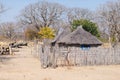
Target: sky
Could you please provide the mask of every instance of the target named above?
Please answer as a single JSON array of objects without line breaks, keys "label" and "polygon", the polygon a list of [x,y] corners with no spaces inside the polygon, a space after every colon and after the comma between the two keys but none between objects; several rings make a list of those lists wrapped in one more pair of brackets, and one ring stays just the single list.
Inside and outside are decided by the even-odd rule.
[{"label": "sky", "polygon": [[16,17],[20,14],[21,10],[25,8],[27,5],[35,3],[39,1],[45,1],[51,2],[55,3],[53,2],[61,4],[67,7],[68,8],[77,7],[82,8],[86,8],[94,11],[94,10],[98,9],[96,8],[100,6],[100,5],[105,3],[109,1],[113,1],[111,0],[0,0],[0,4],[1,3],[4,5],[7,10],[8,11],[6,11],[0,15],[0,23],[5,22],[13,22],[17,20],[17,18]]}]

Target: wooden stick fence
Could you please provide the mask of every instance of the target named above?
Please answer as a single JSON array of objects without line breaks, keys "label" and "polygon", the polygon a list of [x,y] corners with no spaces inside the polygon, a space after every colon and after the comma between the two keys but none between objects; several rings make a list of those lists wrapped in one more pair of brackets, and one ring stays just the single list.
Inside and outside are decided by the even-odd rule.
[{"label": "wooden stick fence", "polygon": [[[105,65],[116,64],[120,64],[120,52],[119,47],[117,48],[109,48],[97,47],[97,48],[95,47],[91,48],[88,50],[83,50],[78,47],[79,48],[74,47],[70,47],[70,52],[68,54],[68,58],[69,64],[67,65],[82,66],[98,65]],[[47,45],[48,46],[43,46],[39,44],[35,44],[35,46],[34,53],[32,53],[38,57],[36,58],[39,58],[41,63],[41,67],[42,66],[46,67],[52,64],[59,66],[61,66],[62,64],[62,66],[66,65],[66,53],[68,52],[64,52],[63,48],[51,48],[51,47]]]}]

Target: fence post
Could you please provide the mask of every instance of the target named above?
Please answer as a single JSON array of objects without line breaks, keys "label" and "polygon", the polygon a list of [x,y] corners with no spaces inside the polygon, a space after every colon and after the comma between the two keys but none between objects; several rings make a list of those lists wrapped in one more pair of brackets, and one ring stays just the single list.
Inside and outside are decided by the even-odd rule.
[{"label": "fence post", "polygon": [[11,46],[9,46],[9,54],[12,55],[13,54]]}]

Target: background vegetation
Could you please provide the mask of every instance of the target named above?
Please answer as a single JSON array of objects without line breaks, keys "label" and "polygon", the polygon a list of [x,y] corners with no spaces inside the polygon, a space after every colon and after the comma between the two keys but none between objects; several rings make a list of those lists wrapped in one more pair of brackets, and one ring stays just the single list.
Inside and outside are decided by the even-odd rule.
[{"label": "background vegetation", "polygon": [[[8,38],[12,40],[15,38],[17,38],[23,36],[23,38],[23,39],[27,39],[31,40],[35,38],[44,38],[42,32],[44,33],[44,26],[45,27],[51,27],[53,28],[55,32],[54,34],[57,35],[61,27],[62,28],[68,27],[72,29],[72,31],[76,29],[77,26],[82,25],[85,30],[98,37],[100,36],[100,37],[102,41],[111,42],[120,42],[120,0],[116,0],[118,1],[111,1],[101,5],[94,11],[90,11],[89,9],[79,8],[67,8],[66,6],[56,3],[52,3],[44,1],[34,3],[29,5],[25,7],[21,11],[19,16],[17,16],[18,18],[19,19],[15,21],[17,22],[13,22],[1,23],[0,26],[0,36],[8,39]],[[6,11],[2,4],[0,4],[0,14],[5,14],[2,12]],[[47,37],[49,38],[48,36],[52,34],[50,32]],[[30,27],[31,24],[35,26]],[[8,25],[11,23],[12,23],[12,25]],[[6,27],[10,27],[8,28],[6,30]],[[40,36],[37,35],[38,32]],[[53,33],[52,35],[51,39],[53,37]],[[21,39],[22,39],[22,38],[18,38]],[[42,29],[43,31],[41,31]],[[46,29],[45,31],[47,31]],[[25,37],[27,38],[24,38]]]}]

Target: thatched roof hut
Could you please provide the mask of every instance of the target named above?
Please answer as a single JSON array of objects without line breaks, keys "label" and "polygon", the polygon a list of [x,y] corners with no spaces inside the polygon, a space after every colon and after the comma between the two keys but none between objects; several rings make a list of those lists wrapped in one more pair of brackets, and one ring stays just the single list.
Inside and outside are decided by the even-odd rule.
[{"label": "thatched roof hut", "polygon": [[57,43],[65,44],[74,45],[72,44],[83,45],[100,45],[103,43],[94,36],[90,33],[86,31],[81,27],[78,27],[76,30],[71,33],[67,35],[63,38],[58,41]]},{"label": "thatched roof hut", "polygon": [[[95,50],[96,51],[97,49],[98,51],[100,47],[97,46],[99,46],[103,43],[100,41],[94,36],[90,33],[86,31],[81,27],[78,27],[76,30],[70,33],[68,31],[64,30],[57,36],[55,38],[52,42],[51,52],[54,59],[52,60],[56,60],[54,62],[58,60],[58,59],[62,59],[59,61],[66,61],[68,65],[69,63],[69,62],[74,65],[79,64],[79,62],[81,66],[82,62],[80,61],[85,61],[82,63],[87,64],[86,62],[87,62],[86,60],[88,60],[88,62],[88,64],[93,57],[89,56],[91,57],[89,59],[85,57],[89,54],[93,54],[94,57]],[[55,64],[57,64],[56,62]]]}]

